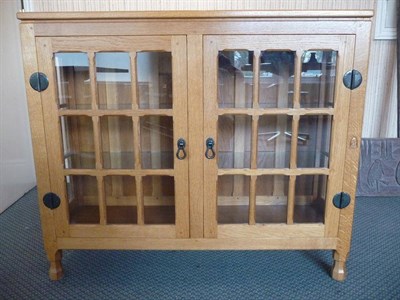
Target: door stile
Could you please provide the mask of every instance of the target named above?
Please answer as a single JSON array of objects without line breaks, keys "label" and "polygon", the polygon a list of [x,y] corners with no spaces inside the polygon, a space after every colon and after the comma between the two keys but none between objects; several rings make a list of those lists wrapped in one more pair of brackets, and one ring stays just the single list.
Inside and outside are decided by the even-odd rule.
[{"label": "door stile", "polygon": [[204,227],[203,229],[204,218],[204,154],[203,117],[203,112],[204,108],[203,101],[203,39],[202,35],[190,35],[187,37],[188,77],[188,142],[187,148],[189,153],[188,158],[190,167],[189,170],[189,176],[190,222],[190,238],[200,238],[204,237]]},{"label": "door stile", "polygon": [[[173,88],[174,100],[173,107],[174,149],[174,153],[178,152],[177,143],[178,139],[182,138],[188,141],[188,120],[187,81],[187,43],[186,36],[175,36],[171,38],[172,60]],[[177,238],[189,238],[190,233],[189,224],[189,197],[188,158],[180,160],[174,155],[174,164],[176,211],[176,234]]]},{"label": "door stile", "polygon": [[[218,51],[217,40],[211,37],[204,37],[204,79],[205,77],[204,86],[204,142],[209,138],[213,138],[217,142],[217,129],[218,113],[216,98],[217,100],[217,92],[216,88],[218,81],[216,64],[217,66],[217,55]],[[218,171],[217,160],[218,160],[217,156],[213,159],[208,159],[204,158],[204,231],[204,238],[217,238],[217,214],[216,207]],[[218,143],[215,146],[215,151],[218,152]],[[203,143],[203,148],[205,153],[206,147]]]},{"label": "door stile", "polygon": [[58,113],[58,109],[56,101],[57,97],[57,92],[55,82],[55,69],[53,63],[53,54],[51,38],[37,38],[38,58],[38,63],[39,71],[43,73],[48,77],[49,83],[49,87],[45,90],[41,92],[46,140],[48,144],[52,143],[52,146],[47,147],[48,151],[48,160],[50,176],[51,191],[59,196],[61,200],[60,206],[54,210],[54,220],[56,228],[56,235],[65,237],[69,235],[69,231],[68,222],[69,218],[68,209],[68,198],[64,179],[63,160],[62,139],[59,133],[61,128]]},{"label": "door stile", "polygon": [[[331,137],[330,171],[326,201],[325,218],[325,237],[336,237],[338,233],[339,220],[340,216],[340,209],[334,207],[332,201],[335,194],[342,192],[343,188],[343,184],[346,148],[347,148],[346,138],[348,127],[351,91],[345,87],[342,81],[343,75],[349,70],[353,69],[353,61],[355,46],[355,40],[354,36],[343,36],[339,51],[339,62],[337,73],[335,95],[335,111],[333,119],[333,125]],[[340,58],[340,53],[343,56]]]}]

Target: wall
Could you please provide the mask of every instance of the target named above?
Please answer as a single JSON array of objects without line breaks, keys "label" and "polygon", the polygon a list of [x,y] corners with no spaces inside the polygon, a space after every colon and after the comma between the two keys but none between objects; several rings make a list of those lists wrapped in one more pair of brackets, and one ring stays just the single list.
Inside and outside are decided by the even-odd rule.
[{"label": "wall", "polygon": [[25,0],[27,10],[36,11],[107,11],[112,10],[116,11],[121,10],[240,10],[294,9],[373,9],[374,5],[374,0],[107,0],[109,1],[100,0]]},{"label": "wall", "polygon": [[31,143],[28,119],[24,82],[18,21],[15,17],[16,12],[20,9],[20,5],[19,1],[3,1],[0,1],[0,112],[0,213],[2,212],[35,185],[35,178]]}]

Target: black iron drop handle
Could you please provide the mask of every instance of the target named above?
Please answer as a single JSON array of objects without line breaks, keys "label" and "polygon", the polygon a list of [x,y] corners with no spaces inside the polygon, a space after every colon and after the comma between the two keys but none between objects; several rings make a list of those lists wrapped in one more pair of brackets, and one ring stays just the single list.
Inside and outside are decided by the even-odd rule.
[{"label": "black iron drop handle", "polygon": [[176,157],[180,160],[182,160],[186,158],[187,154],[185,150],[186,143],[184,139],[183,138],[179,138],[177,142],[177,147],[178,149],[176,153]]},{"label": "black iron drop handle", "polygon": [[211,159],[215,158],[216,153],[215,152],[213,148],[215,144],[214,140],[212,138],[208,138],[206,141],[206,150],[205,155],[207,159]]}]

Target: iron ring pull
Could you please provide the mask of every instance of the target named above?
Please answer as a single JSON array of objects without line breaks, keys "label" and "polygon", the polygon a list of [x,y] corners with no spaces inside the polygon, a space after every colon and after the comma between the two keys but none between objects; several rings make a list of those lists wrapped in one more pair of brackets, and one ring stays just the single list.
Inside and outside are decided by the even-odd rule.
[{"label": "iron ring pull", "polygon": [[177,159],[182,160],[186,158],[187,154],[185,150],[186,143],[184,139],[183,138],[179,138],[177,142],[177,146],[178,150],[177,149],[176,155]]},{"label": "iron ring pull", "polygon": [[216,153],[215,152],[213,148],[215,144],[214,140],[212,138],[208,138],[206,141],[206,148],[205,156],[207,159],[211,159],[215,158]]}]

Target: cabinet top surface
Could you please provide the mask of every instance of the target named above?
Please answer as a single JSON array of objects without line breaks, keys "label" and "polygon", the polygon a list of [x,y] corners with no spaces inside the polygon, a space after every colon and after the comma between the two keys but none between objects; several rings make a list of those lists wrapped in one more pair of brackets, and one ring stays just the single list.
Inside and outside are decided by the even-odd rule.
[{"label": "cabinet top surface", "polygon": [[240,19],[255,18],[344,18],[370,18],[374,15],[372,10],[283,10],[255,11],[213,11],[129,11],[107,12],[23,12],[17,13],[17,18],[24,21],[52,21],[75,20],[99,20],[126,19],[211,19],[236,18]]}]

